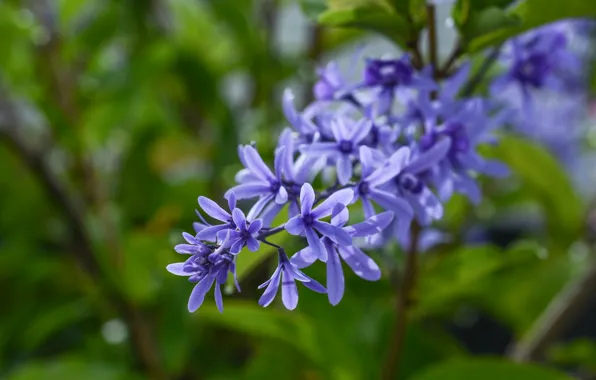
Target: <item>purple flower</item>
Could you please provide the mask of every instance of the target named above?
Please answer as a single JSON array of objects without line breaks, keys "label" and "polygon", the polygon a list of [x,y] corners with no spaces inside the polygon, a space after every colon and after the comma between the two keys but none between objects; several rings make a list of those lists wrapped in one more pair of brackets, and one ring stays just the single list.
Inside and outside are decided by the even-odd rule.
[{"label": "purple flower", "polygon": [[378,158],[374,158],[374,151],[363,145],[360,149],[360,160],[362,167],[362,175],[363,179],[354,187],[354,192],[356,199],[360,198],[363,206],[365,217],[370,218],[376,213],[370,201],[372,200],[387,210],[393,211],[397,217],[411,220],[413,213],[412,209],[405,200],[398,195],[385,190],[382,186],[398,175],[406,164],[410,154],[409,147],[403,147],[399,149],[389,158],[385,160],[383,165],[375,169]]},{"label": "purple flower", "polygon": [[[213,226],[203,220],[202,224],[196,226],[201,229],[197,233],[197,238],[201,240],[212,241],[220,241],[224,239],[228,230],[232,230],[236,228],[231,214],[223,209],[214,201],[204,196],[199,196],[198,202],[203,211],[212,218],[225,223]],[[228,197],[228,206],[231,211],[235,209],[236,205],[236,197],[232,192]],[[197,214],[202,220],[202,217],[197,210]]]},{"label": "purple flower", "polygon": [[249,213],[249,219],[256,217],[269,202],[273,200],[280,205],[286,203],[288,199],[288,193],[282,182],[282,162],[284,155],[283,149],[278,149],[275,154],[274,166],[275,168],[275,176],[263,161],[255,148],[251,146],[239,147],[239,157],[246,168],[237,174],[236,179],[240,184],[235,186],[226,192],[225,197],[228,198],[232,192],[239,199],[248,199],[260,197]]},{"label": "purple flower", "polygon": [[332,194],[319,205],[313,209],[315,198],[314,190],[310,184],[306,183],[301,188],[300,199],[301,213],[288,221],[285,225],[285,229],[292,235],[305,235],[309,246],[313,249],[313,254],[321,260],[325,262],[327,258],[326,249],[318,237],[317,232],[327,237],[336,243],[345,246],[351,245],[352,241],[351,236],[342,229],[325,222],[318,220],[330,215],[337,204],[347,205],[352,199],[354,192],[350,189],[345,189],[337,191]]},{"label": "purple flower", "polygon": [[531,91],[546,88],[559,91],[577,87],[578,82],[582,83],[581,72],[581,63],[577,56],[569,50],[565,33],[556,26],[548,26],[528,33],[520,37],[511,40],[509,44],[509,52],[505,54],[505,60],[509,65],[509,69],[502,75],[496,78],[491,85],[491,93],[495,95],[499,94],[508,86],[512,84],[518,87],[522,95],[524,114],[531,117],[533,113],[533,107]]},{"label": "purple flower", "polygon": [[201,196],[198,200],[201,207],[208,215],[217,220],[224,222],[223,224],[212,226],[205,224],[197,234],[197,239],[211,241],[221,241],[227,236],[227,247],[230,247],[230,253],[234,254],[238,254],[245,245],[253,252],[257,250],[259,246],[259,242],[255,238],[263,225],[262,220],[258,219],[252,221],[248,221],[244,214],[240,209],[236,208],[236,200],[235,193],[232,192],[228,194],[228,201],[231,212],[231,214],[224,210],[213,201],[208,198]]},{"label": "purple flower", "polygon": [[236,229],[230,231],[230,253],[235,254],[239,253],[245,245],[250,251],[255,252],[259,249],[259,242],[256,238],[263,224],[261,219],[257,219],[251,222],[247,221],[243,212],[240,209],[236,208],[232,212],[232,219],[235,225]]},{"label": "purple flower", "polygon": [[359,143],[368,135],[371,129],[372,125],[370,121],[363,119],[349,126],[345,119],[341,118],[337,118],[331,121],[331,130],[333,134],[334,142],[321,142],[301,146],[302,152],[311,155],[325,155],[335,160],[337,171],[337,177],[340,184],[344,185],[348,183],[352,176],[353,171],[352,162],[352,158],[357,157]]},{"label": "purple flower", "polygon": [[436,89],[436,84],[429,78],[422,75],[418,75],[411,63],[408,55],[404,55],[399,59],[368,59],[363,76],[363,86],[377,88],[379,89],[376,100],[378,113],[384,114],[390,111],[395,95],[396,88],[414,88],[429,91]]},{"label": "purple flower", "polygon": [[271,278],[257,288],[261,289],[267,287],[259,300],[259,305],[266,307],[273,301],[278,291],[280,283],[282,284],[282,301],[285,307],[289,310],[293,310],[297,306],[298,300],[298,291],[295,280],[297,280],[303,283],[307,288],[320,293],[325,293],[326,291],[324,287],[316,281],[302,273],[295,265],[291,263],[283,249],[278,250],[278,265]]},{"label": "purple flower", "polygon": [[[381,276],[381,271],[377,264],[359,248],[355,246],[344,246],[337,244],[327,237],[323,237],[321,240],[327,251],[328,256],[327,263],[327,291],[329,300],[332,305],[337,305],[343,296],[345,287],[343,271],[340,258],[360,277],[369,281],[378,281]],[[388,211],[375,215],[360,223],[349,226],[345,226],[348,220],[348,212],[344,205],[338,204],[333,211],[331,224],[336,227],[341,228],[352,237],[368,237],[382,232],[390,223],[393,218],[393,213]],[[313,253],[311,247],[307,247],[293,256],[290,261],[299,268],[303,268],[312,264],[317,258]]]},{"label": "purple flower", "polygon": [[236,272],[234,258],[227,248],[227,237],[224,241],[217,249],[207,246],[197,239],[188,234],[182,234],[189,244],[184,244],[176,246],[176,251],[180,253],[187,253],[192,255],[184,262],[170,264],[166,268],[169,272],[176,275],[189,277],[189,281],[197,284],[193,289],[189,298],[188,306],[188,310],[192,312],[196,311],[203,303],[205,296],[215,282],[215,296],[216,304],[220,312],[223,312],[223,302],[221,290],[221,285],[226,284],[228,273],[232,273],[238,290],[240,291],[236,278]]},{"label": "purple flower", "polygon": [[441,199],[448,200],[455,191],[462,193],[475,203],[479,202],[481,197],[480,190],[470,173],[481,173],[496,177],[502,177],[508,175],[508,168],[500,162],[493,160],[486,160],[477,153],[476,148],[479,144],[495,142],[491,132],[497,127],[502,126],[510,114],[507,109],[494,115],[489,116],[485,101],[478,99],[467,101],[458,113],[441,125],[435,127],[427,132],[420,140],[419,148],[421,153],[428,151],[443,139],[448,137],[451,142],[445,158],[425,174],[428,178],[438,189]]}]

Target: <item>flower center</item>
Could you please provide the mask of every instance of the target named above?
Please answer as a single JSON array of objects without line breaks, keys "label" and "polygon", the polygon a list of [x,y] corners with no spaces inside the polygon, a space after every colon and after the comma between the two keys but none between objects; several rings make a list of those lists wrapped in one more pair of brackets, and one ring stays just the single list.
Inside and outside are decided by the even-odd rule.
[{"label": "flower center", "polygon": [[279,181],[274,181],[270,183],[270,188],[273,193],[277,193],[281,187],[281,183],[280,185]]},{"label": "flower center", "polygon": [[514,67],[514,72],[513,76],[522,83],[527,84],[539,88],[543,86],[544,82],[550,71],[550,66],[546,55],[539,53],[534,53],[526,59],[516,63]]},{"label": "flower center", "polygon": [[304,223],[306,226],[310,226],[312,225],[314,221],[314,217],[310,214],[306,214],[308,215],[304,215],[303,218]]},{"label": "flower center", "polygon": [[423,182],[414,175],[410,173],[403,173],[398,176],[398,182],[402,189],[414,194],[418,194],[422,191],[423,187]]},{"label": "flower center", "polygon": [[353,149],[353,144],[351,141],[347,140],[342,140],[341,142],[340,140],[338,147],[341,153],[346,154],[352,153]]},{"label": "flower center", "polygon": [[362,181],[358,186],[358,190],[359,194],[364,196],[365,195],[370,191],[370,188],[368,183],[364,181]]},{"label": "flower center", "polygon": [[365,68],[364,79],[366,84],[372,86],[378,86],[393,87],[402,84],[410,84],[412,79],[413,70],[409,62],[401,60],[370,60]]}]

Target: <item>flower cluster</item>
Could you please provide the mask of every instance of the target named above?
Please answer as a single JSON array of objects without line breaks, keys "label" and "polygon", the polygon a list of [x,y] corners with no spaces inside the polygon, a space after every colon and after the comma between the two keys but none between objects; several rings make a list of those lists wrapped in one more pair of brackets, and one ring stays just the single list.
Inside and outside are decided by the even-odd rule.
[{"label": "flower cluster", "polygon": [[[225,193],[229,208],[228,212],[206,197],[199,197],[200,208],[215,222],[211,223],[201,217],[201,223],[195,224],[196,235],[183,234],[188,244],[176,245],[176,252],[191,255],[185,262],[168,266],[169,271],[197,283],[190,297],[189,310],[194,311],[200,306],[207,291],[215,284],[215,301],[222,310],[221,287],[230,272],[235,276],[235,260],[245,247],[254,252],[264,244],[277,250],[279,264],[270,279],[260,286],[265,289],[258,304],[266,307],[275,299],[281,283],[281,299],[286,308],[295,309],[298,301],[297,281],[315,292],[326,293],[331,304],[338,304],[344,293],[343,261],[358,276],[371,282],[381,278],[380,267],[361,249],[364,245],[377,246],[393,240],[402,245],[407,244],[412,222],[424,227],[443,217],[443,204],[455,193],[465,194],[472,202],[479,202],[482,194],[475,178],[479,175],[504,176],[508,169],[501,163],[483,158],[477,151],[479,144],[495,142],[494,130],[505,122],[506,113],[493,108],[485,99],[457,97],[468,75],[469,65],[464,65],[451,77],[440,83],[433,81],[430,68],[415,70],[407,55],[397,59],[368,59],[361,80],[348,82],[334,62],[319,71],[319,78],[314,87],[315,100],[302,111],[295,108],[292,91],[286,90],[283,97],[283,109],[290,126],[281,133],[272,166],[267,165],[254,145],[239,146],[238,155],[244,167],[236,176],[237,185]],[[283,232],[304,238],[305,248],[289,256],[283,248],[267,240],[272,235]],[[325,287],[301,271],[319,261],[325,263],[327,270]],[[236,199],[254,201],[245,215],[236,205]],[[287,214],[285,222],[273,227],[275,217]],[[321,183],[315,191],[312,183]],[[350,211],[354,220],[350,225]]]}]

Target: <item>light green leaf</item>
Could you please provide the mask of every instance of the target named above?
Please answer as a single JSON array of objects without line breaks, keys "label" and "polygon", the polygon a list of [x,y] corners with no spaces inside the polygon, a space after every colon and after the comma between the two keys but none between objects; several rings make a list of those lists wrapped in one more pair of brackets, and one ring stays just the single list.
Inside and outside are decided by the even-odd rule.
[{"label": "light green leaf", "polygon": [[89,362],[88,358],[64,357],[45,362],[30,362],[17,369],[5,378],[7,380],[25,380],[48,379],[73,380],[85,379],[88,380],[132,380],[140,378],[133,374],[122,369],[106,364]]},{"label": "light green leaf", "polygon": [[565,170],[545,148],[529,140],[511,136],[505,136],[495,150],[497,157],[505,162],[512,170],[515,176],[522,180],[524,188],[530,192],[533,198],[538,200],[546,212],[548,219],[548,224],[551,236],[559,245],[564,246],[574,241],[581,233],[583,222],[583,207],[580,197],[575,191],[570,179]]},{"label": "light green leaf", "polygon": [[298,0],[301,7],[302,11],[307,17],[311,19],[316,20],[320,14],[324,12],[327,8],[325,0]]},{"label": "light green leaf", "polygon": [[426,371],[413,377],[412,380],[454,380],[471,379],[494,380],[571,380],[571,378],[561,373],[535,365],[525,364],[518,364],[495,359],[472,359],[468,360],[455,360],[439,364]]},{"label": "light green leaf", "polygon": [[259,338],[271,338],[285,343],[299,350],[307,357],[317,363],[322,357],[314,328],[309,320],[297,313],[282,311],[271,308],[262,308],[253,302],[227,300],[224,305],[224,313],[220,313],[212,304],[203,305],[197,314],[200,321],[218,325],[236,331],[242,332]]},{"label": "light green leaf", "polygon": [[398,43],[403,45],[409,36],[409,31],[408,26],[404,18],[395,12],[388,4],[382,2],[362,1],[354,2],[346,1],[348,2],[330,3],[330,9],[319,15],[319,23],[329,26],[356,28],[371,30],[381,34]]}]

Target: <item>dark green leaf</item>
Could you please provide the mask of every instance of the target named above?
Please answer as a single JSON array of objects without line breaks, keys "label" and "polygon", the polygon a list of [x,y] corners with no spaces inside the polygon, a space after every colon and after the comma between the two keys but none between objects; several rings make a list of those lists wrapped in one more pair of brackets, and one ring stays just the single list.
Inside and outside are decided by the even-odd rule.
[{"label": "dark green leaf", "polygon": [[331,8],[319,16],[319,22],[325,25],[331,26],[342,27],[358,28],[375,31],[398,43],[403,45],[409,36],[409,32],[407,24],[404,18],[396,13],[391,7],[380,4],[372,3],[369,4],[338,7],[336,6]]},{"label": "dark green leaf", "polygon": [[451,361],[439,364],[424,372],[413,377],[412,380],[453,380],[472,379],[495,380],[570,380],[571,378],[561,373],[534,365],[526,364],[519,364],[493,359],[471,359],[469,360],[461,360]]},{"label": "dark green leaf", "polygon": [[502,138],[501,143],[495,148],[497,156],[505,162],[512,170],[515,176],[522,180],[523,185],[540,204],[547,213],[549,229],[552,237],[563,246],[575,240],[581,233],[584,212],[582,202],[565,170],[555,158],[543,147],[526,139],[510,136]]},{"label": "dark green leaf", "polygon": [[299,2],[303,13],[310,19],[316,20],[320,14],[324,12],[327,8],[325,0],[300,0]]}]

